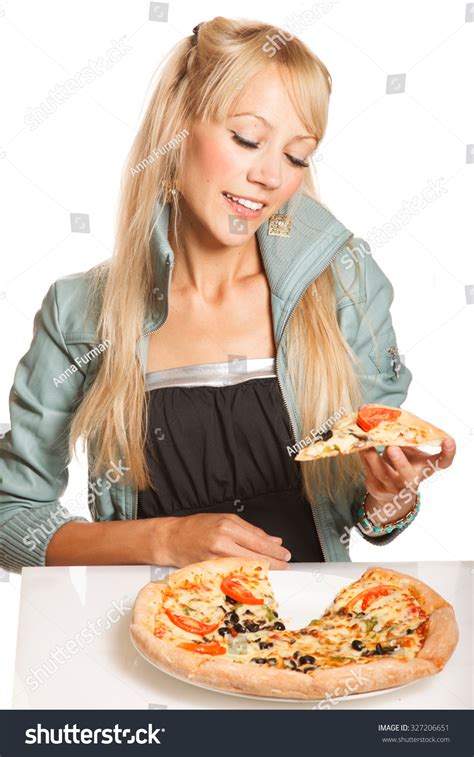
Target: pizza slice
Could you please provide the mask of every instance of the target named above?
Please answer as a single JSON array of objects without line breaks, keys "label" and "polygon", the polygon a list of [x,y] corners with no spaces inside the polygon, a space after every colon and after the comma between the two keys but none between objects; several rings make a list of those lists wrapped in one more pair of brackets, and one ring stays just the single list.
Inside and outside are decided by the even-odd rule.
[{"label": "pizza slice", "polygon": [[296,461],[309,461],[337,455],[354,453],[375,446],[419,446],[426,445],[439,446],[447,433],[403,409],[377,404],[369,404],[363,406],[356,412],[347,415],[335,422],[331,428],[324,432],[314,435],[308,445],[300,450],[296,456]]},{"label": "pizza slice", "polygon": [[191,565],[170,574],[168,584],[164,584],[161,590],[160,610],[154,614],[154,637],[170,640],[181,648],[201,654],[222,655],[239,635],[256,632],[265,629],[284,629],[284,624],[278,619],[277,604],[267,574],[268,565],[255,560],[230,558]]},{"label": "pizza slice", "polygon": [[338,645],[337,653],[346,658],[357,659],[368,658],[378,655],[406,655],[422,648],[429,614],[427,608],[423,607],[412,580],[409,586],[400,574],[386,570],[370,569],[361,578],[342,590],[321,617],[310,622],[308,629],[323,646],[330,640],[331,646]]}]

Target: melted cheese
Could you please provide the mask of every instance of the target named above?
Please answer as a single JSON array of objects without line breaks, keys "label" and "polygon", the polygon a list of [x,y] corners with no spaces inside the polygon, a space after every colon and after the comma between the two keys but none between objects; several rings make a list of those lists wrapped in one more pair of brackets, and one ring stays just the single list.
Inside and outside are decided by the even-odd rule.
[{"label": "melted cheese", "polygon": [[[255,596],[265,599],[263,605],[232,604],[227,601],[220,587],[224,576],[214,576],[212,582],[205,586],[199,582],[169,588],[164,597],[164,608],[202,622],[223,624],[230,611],[236,613],[242,626],[247,620],[260,624],[259,631],[220,635],[217,628],[204,636],[190,633],[178,627],[162,611],[156,616],[155,634],[178,644],[185,640],[203,642],[216,640],[227,649],[227,655],[233,662],[257,664],[254,659],[272,659],[278,668],[292,669],[295,650],[298,658],[309,654],[315,661],[306,664],[315,668],[338,667],[352,663],[363,664],[382,655],[368,654],[378,649],[394,649],[385,656],[407,659],[415,656],[424,643],[423,625],[428,617],[414,595],[406,586],[397,584],[396,579],[375,577],[362,581],[356,581],[341,590],[320,618],[299,630],[277,630],[273,626],[276,621],[286,623],[284,619],[277,618],[271,611],[276,611],[277,604],[267,577],[241,576],[243,583]],[[390,585],[394,590],[387,595],[375,596],[362,612],[361,606],[367,591],[382,585]],[[355,649],[351,644],[358,639],[363,649]],[[271,644],[269,648],[261,649],[260,643]]]}]

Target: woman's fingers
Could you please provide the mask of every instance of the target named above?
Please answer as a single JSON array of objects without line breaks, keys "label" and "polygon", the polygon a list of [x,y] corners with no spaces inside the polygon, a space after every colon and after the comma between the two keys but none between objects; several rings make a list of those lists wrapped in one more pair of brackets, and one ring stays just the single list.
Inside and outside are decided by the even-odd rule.
[{"label": "woman's fingers", "polygon": [[390,461],[390,462],[403,485],[406,485],[405,482],[409,483],[413,480],[417,478],[417,471],[407,458],[402,448],[395,446],[388,446],[384,452],[384,456],[387,455]]},{"label": "woman's fingers", "polygon": [[439,469],[444,469],[451,465],[456,452],[455,440],[450,437],[444,437],[441,452],[434,455],[429,455],[415,448],[390,445],[385,448],[383,455],[379,455],[374,448],[363,450],[359,453],[367,474],[367,482],[380,493],[397,491],[408,484],[414,482],[417,486],[422,479],[430,476]]},{"label": "woman's fingers", "polygon": [[378,482],[379,486],[383,487],[387,490],[391,490],[396,485],[396,471],[386,462],[383,459],[373,447],[360,452],[361,459],[366,470],[370,477],[374,479]]},{"label": "woman's fingers", "polygon": [[236,523],[231,535],[235,542],[242,547],[257,553],[261,556],[266,556],[277,560],[284,561],[291,558],[290,552],[284,547],[276,542],[263,531],[263,535],[246,528],[240,524]]},{"label": "woman's fingers", "polygon": [[452,464],[456,451],[456,445],[454,439],[450,437],[445,437],[442,442],[441,448],[441,452],[433,454],[429,454],[415,447],[407,446],[401,447],[407,459],[413,466],[417,466],[420,470],[426,468],[423,475],[428,477],[441,468],[447,468]]},{"label": "woman's fingers", "polygon": [[225,554],[226,556],[245,557],[256,559],[260,559],[265,556],[269,561],[270,565],[270,569],[275,569],[284,570],[288,568],[288,562],[271,557],[258,552],[253,551],[235,542],[231,539],[229,539],[228,544],[223,546],[219,554]]},{"label": "woman's fingers", "polygon": [[278,537],[278,542],[274,537],[270,536],[263,530],[245,521],[234,514],[227,514],[222,517],[221,524],[221,529],[226,535],[231,537],[235,543],[262,556],[266,556],[282,561],[290,559],[291,555],[287,549],[282,546]]},{"label": "woman's fingers", "polygon": [[262,529],[252,524],[245,520],[241,517],[235,514],[231,514],[230,517],[238,522],[242,527],[246,528],[251,531],[262,536],[266,536],[271,539],[275,541],[282,542],[282,538],[278,536],[269,535]]},{"label": "woman's fingers", "polygon": [[456,444],[454,439],[448,436],[442,440],[442,448],[440,453],[427,457],[434,464],[436,469],[440,468],[445,469],[449,467],[452,463],[456,452]]},{"label": "woman's fingers", "polygon": [[170,523],[168,539],[173,560],[171,564],[180,566],[218,556],[244,556],[268,560],[272,568],[286,568],[291,555],[281,544],[281,538],[270,536],[263,530],[246,522],[234,513],[201,513],[179,518],[170,518]]}]

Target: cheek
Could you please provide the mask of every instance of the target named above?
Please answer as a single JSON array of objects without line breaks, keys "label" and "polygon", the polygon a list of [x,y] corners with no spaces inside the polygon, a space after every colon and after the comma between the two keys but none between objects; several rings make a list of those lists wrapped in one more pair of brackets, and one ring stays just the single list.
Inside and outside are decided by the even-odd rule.
[{"label": "cheek", "polygon": [[194,154],[195,161],[194,170],[195,177],[202,183],[203,182],[221,185],[225,177],[234,173],[237,167],[237,160],[232,150],[229,150],[229,146],[216,140],[201,140]]},{"label": "cheek", "polygon": [[286,181],[284,183],[281,188],[282,196],[286,200],[299,188],[303,181],[304,177],[304,172],[302,171],[296,175],[292,171],[292,176]]}]

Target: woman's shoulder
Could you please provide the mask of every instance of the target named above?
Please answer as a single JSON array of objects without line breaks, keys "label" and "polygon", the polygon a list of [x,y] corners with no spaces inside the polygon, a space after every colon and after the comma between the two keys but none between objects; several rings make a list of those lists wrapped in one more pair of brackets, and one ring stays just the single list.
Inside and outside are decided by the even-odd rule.
[{"label": "woman's shoulder", "polygon": [[58,325],[66,342],[70,339],[80,338],[86,341],[95,341],[100,307],[100,293],[107,274],[109,261],[107,260],[96,265],[86,270],[72,273],[57,278],[52,284],[45,298],[45,304],[51,297],[54,307]]},{"label": "woman's shoulder", "polygon": [[296,210],[297,215],[304,232],[302,236],[307,249],[311,250],[310,238],[307,234],[307,228],[311,226],[323,230],[326,237],[345,237],[347,241],[341,246],[331,262],[331,266],[335,279],[337,309],[359,303],[364,303],[382,289],[390,296],[391,292],[391,284],[387,277],[372,255],[372,250],[370,244],[363,236],[351,234],[348,225],[319,199],[310,194],[306,194],[301,197]]},{"label": "woman's shoulder", "polygon": [[385,289],[389,298],[393,295],[392,285],[386,275],[373,257],[370,245],[363,237],[353,236],[342,250],[336,256],[333,262],[332,269],[335,277],[337,309],[356,303],[363,303],[375,295],[381,289]]}]

